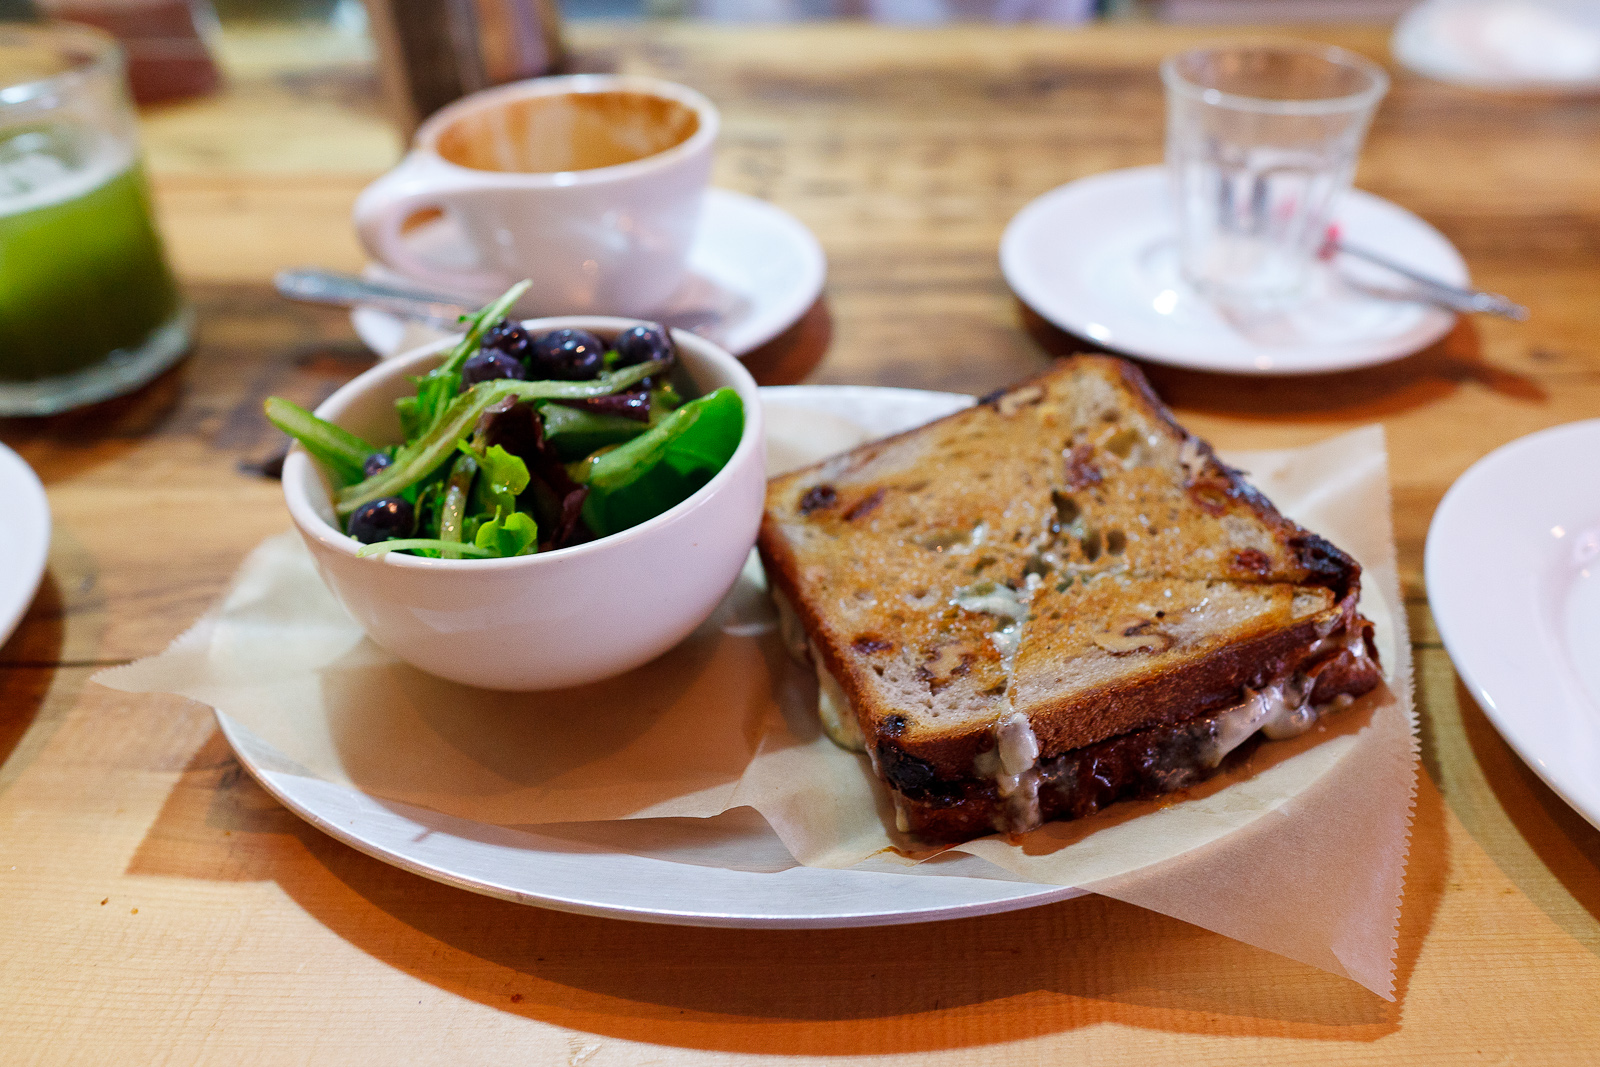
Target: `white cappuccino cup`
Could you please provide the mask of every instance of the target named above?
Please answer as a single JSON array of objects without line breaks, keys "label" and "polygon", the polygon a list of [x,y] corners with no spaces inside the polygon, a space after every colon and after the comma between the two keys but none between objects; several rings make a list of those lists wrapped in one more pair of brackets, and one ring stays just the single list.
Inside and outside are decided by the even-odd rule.
[{"label": "white cappuccino cup", "polygon": [[[682,283],[709,176],[720,117],[709,99],[686,87],[648,77],[579,75],[528,80],[473,94],[442,109],[419,127],[411,150],[398,166],[361,192],[353,216],[361,241],[374,258],[399,273],[439,288],[486,300],[526,277],[533,283],[517,310],[526,315],[591,313],[638,317],[660,308]],[[426,242],[407,237],[419,221],[443,215],[461,236],[471,263],[462,262],[461,249],[434,259]]]}]

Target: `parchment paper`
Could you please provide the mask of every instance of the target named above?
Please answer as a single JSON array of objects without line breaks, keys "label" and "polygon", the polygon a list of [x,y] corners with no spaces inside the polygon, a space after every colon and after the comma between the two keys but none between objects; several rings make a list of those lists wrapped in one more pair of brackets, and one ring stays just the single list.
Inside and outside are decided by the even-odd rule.
[{"label": "parchment paper", "polygon": [[[1011,879],[1078,887],[1156,910],[1351,978],[1389,999],[1415,771],[1410,654],[1396,571],[1382,430],[1373,426],[1301,450],[1228,456],[1285,512],[1345,548],[1364,566],[1362,610],[1374,621],[1389,686],[1331,717],[1304,738],[1260,746],[1246,765],[1195,790],[1153,801],[1122,804],[1086,821],[1055,823],[1017,839],[990,837],[935,854],[894,833],[892,813],[864,760],[829,743],[815,723],[815,680],[784,653],[755,556],[716,613],[683,646],[621,678],[557,694],[499,694],[451,684],[406,667],[372,644],[326,590],[294,533],[268,539],[248,557],[224,599],[162,654],[97,676],[105,684],[124,691],[178,693],[223,711],[277,751],[295,772],[462,818],[509,827],[543,826],[623,852],[751,870],[798,864]],[[767,405],[772,463],[783,467],[857,443],[867,433],[849,419]],[[740,807],[760,812],[760,820],[710,818]]]}]

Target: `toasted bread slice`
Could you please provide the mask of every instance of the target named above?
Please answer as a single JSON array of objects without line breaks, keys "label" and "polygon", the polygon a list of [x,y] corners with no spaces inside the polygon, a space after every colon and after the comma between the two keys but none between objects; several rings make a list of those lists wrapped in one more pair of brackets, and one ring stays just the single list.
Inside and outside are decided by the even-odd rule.
[{"label": "toasted bread slice", "polygon": [[[771,481],[759,545],[776,596],[795,613],[825,685],[849,703],[832,733],[869,751],[908,828],[932,836],[1025,828],[1052,814],[1084,814],[1081,784],[1044,790],[1048,768],[1069,754],[1143,733],[1157,747],[1230,709],[1259,706],[1262,691],[1276,692],[1277,733],[1312,719],[1314,705],[1371,688],[1379,677],[1367,624],[1355,614],[1360,568],[1339,550],[1291,522],[1175,422],[1130,363],[1086,355],[947,418]],[[1117,795],[1149,791],[1214,768],[1229,749],[1214,743],[1182,775],[1127,777]]]}]

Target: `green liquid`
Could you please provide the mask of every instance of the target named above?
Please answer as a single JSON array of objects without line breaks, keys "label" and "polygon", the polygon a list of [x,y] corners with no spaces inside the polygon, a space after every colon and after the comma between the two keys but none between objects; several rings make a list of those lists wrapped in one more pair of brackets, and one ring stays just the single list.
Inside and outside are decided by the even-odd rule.
[{"label": "green liquid", "polygon": [[[161,243],[152,223],[147,190],[141,167],[134,162],[78,196],[0,216],[0,381],[32,381],[67,374],[97,364],[115,352],[135,350],[178,311],[179,299],[175,281],[163,258]],[[5,134],[0,134],[0,161],[6,147]]]}]

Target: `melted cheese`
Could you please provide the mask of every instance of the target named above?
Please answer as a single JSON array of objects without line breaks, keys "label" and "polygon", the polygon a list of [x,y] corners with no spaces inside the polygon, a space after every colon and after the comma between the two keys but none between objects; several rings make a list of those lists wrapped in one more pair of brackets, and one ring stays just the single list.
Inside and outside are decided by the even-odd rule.
[{"label": "melted cheese", "polygon": [[976,756],[974,768],[979,777],[992,778],[1005,804],[1004,816],[997,821],[997,830],[1020,833],[1037,827],[1043,821],[1037,796],[1042,776],[1038,764],[1040,746],[1026,715],[1014,710],[1011,702],[1015,663],[1028,613],[1028,602],[1039,583],[1032,580],[1021,592],[997,583],[982,582],[958,591],[952,601],[958,607],[996,617],[1001,625],[988,635],[999,653],[1007,684],[1005,694],[1006,712],[994,726],[994,746]]},{"label": "melted cheese", "polygon": [[823,728],[832,741],[849,751],[864,752],[867,746],[856,715],[847,695],[832,672],[825,666],[822,658],[813,644],[810,651],[810,657],[815,665],[818,689],[818,712]]},{"label": "melted cheese", "polygon": [[978,776],[995,780],[997,791],[1005,801],[1005,817],[997,829],[1018,834],[1034,828],[1043,822],[1037,795],[1042,777],[1039,765],[1040,745],[1027,716],[1020,712],[1012,712],[994,727],[995,746],[976,756],[974,768]]},{"label": "melted cheese", "polygon": [[1179,450],[1178,461],[1188,482],[1194,482],[1204,470],[1207,458],[1198,439],[1192,436],[1186,436]]},{"label": "melted cheese", "polygon": [[1308,649],[1310,655],[1316,655],[1331,642],[1335,642],[1344,650],[1350,653],[1355,660],[1359,661],[1367,657],[1367,651],[1364,628],[1358,626],[1344,626],[1336,631],[1320,637],[1311,643]]},{"label": "melted cheese", "polygon": [[780,635],[785,648],[796,661],[805,662],[810,659],[809,643],[802,623],[790,600],[780,589],[772,587],[770,593],[778,614]]},{"label": "melted cheese", "polygon": [[802,624],[790,601],[780,589],[772,588],[771,594],[778,613],[780,634],[787,652],[798,662],[810,664],[815,668],[818,693],[818,715],[824,730],[832,741],[849,751],[866,752],[865,739],[850,701],[834,674],[825,666],[822,656],[806,635]]},{"label": "melted cheese", "polygon": [[1302,674],[1255,690],[1246,689],[1246,699],[1239,705],[1214,716],[1215,735],[1201,757],[1206,766],[1214,767],[1259,730],[1270,740],[1289,739],[1305,733],[1318,719],[1318,710],[1306,701],[1313,683]]},{"label": "melted cheese", "polygon": [[1016,623],[1025,619],[1028,612],[1027,603],[1028,593],[1020,593],[1003,584],[985,581],[958,590],[950,602],[954,605],[973,612],[992,615]]}]

